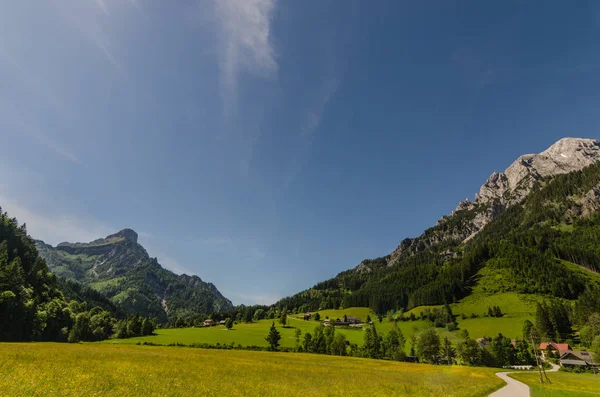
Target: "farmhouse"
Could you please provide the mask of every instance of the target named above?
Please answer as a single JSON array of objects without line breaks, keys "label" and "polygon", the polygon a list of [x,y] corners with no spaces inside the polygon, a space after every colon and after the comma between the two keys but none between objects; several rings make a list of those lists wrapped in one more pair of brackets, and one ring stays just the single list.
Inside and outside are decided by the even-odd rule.
[{"label": "farmhouse", "polygon": [[560,357],[560,365],[563,367],[590,367],[594,366],[592,356],[589,352],[583,351],[573,351],[569,350],[562,353]]},{"label": "farmhouse", "polygon": [[226,321],[225,320],[221,320],[219,323],[219,325],[225,325],[226,323]]},{"label": "farmhouse", "polygon": [[206,319],[203,324],[205,325],[203,326],[211,326],[215,324],[214,320],[210,319]]},{"label": "farmhouse", "polygon": [[311,319],[312,318],[312,314],[307,312],[307,313],[304,314],[304,320],[306,321]]},{"label": "farmhouse", "polygon": [[540,351],[542,352],[542,356],[545,360],[546,356],[546,353],[548,350],[554,354],[558,353],[560,355],[567,351],[571,351],[572,350],[570,346],[568,344],[564,343],[563,343],[544,342],[540,344]]},{"label": "farmhouse", "polygon": [[353,317],[355,316],[344,315],[343,319],[337,318],[335,321],[335,326],[349,326],[353,325],[362,324],[362,322],[359,318]]},{"label": "farmhouse", "polygon": [[346,316],[345,314],[344,319],[344,320],[348,322],[350,324],[362,324],[362,322],[360,319],[353,316]]}]

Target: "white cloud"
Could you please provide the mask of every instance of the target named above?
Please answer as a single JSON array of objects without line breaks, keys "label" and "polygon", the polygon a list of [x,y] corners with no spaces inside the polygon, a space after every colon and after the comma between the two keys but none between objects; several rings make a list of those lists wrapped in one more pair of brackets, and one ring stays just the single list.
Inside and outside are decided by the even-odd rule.
[{"label": "white cloud", "polygon": [[274,51],[271,41],[271,20],[276,0],[214,0],[218,27],[219,41],[218,45],[221,87],[221,94],[226,110],[235,106],[238,84],[238,76],[242,68],[248,71],[262,75],[267,75],[277,72],[278,66],[275,58]]}]

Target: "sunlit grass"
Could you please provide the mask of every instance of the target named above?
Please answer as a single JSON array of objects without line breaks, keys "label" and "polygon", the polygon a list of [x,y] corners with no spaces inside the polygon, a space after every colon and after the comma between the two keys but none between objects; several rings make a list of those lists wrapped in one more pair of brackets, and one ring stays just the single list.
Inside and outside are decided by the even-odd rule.
[{"label": "sunlit grass", "polygon": [[[294,327],[301,328],[302,334],[313,331],[319,322],[313,320],[307,321],[302,320],[302,314],[288,316],[288,328],[283,328],[277,320],[263,320],[249,324],[241,323],[235,325],[233,330],[226,330],[224,326],[176,329],[157,329],[156,335],[119,340],[112,339],[102,343],[133,344],[147,342],[164,345],[173,344],[229,344],[266,347],[267,343],[264,339],[272,322],[275,322],[282,336],[281,347],[295,347]],[[461,302],[451,305],[453,312],[457,315],[464,313],[468,315],[474,312],[481,316],[474,319],[457,317],[459,330],[451,332],[443,328],[435,328],[442,338],[447,336],[454,344],[460,340],[460,330],[467,329],[473,338],[487,336],[492,337],[500,333],[514,339],[521,336],[523,322],[527,319],[534,320],[530,310],[535,303],[525,300],[514,292],[490,296],[469,297]],[[386,317],[380,324],[376,315],[367,308],[360,307],[337,310],[323,310],[319,312],[323,321],[327,315],[330,319],[343,318],[344,314],[364,319],[368,313],[379,333],[386,334],[392,329],[393,325]],[[407,342],[414,335],[418,336],[421,332],[434,327],[428,320],[398,322],[397,326],[403,333]],[[335,331],[345,334],[348,342],[362,345],[364,340],[364,332],[360,329],[337,327]],[[506,314],[501,318],[491,318],[482,316],[489,306],[499,305]],[[412,309],[417,316],[425,307]],[[405,349],[407,353],[411,350],[408,342]]]},{"label": "sunlit grass", "polygon": [[510,376],[529,385],[532,397],[590,397],[600,395],[600,375],[586,374],[579,374],[563,372],[558,372],[554,373],[549,373],[548,376],[552,383],[550,384],[540,384],[538,373],[527,373],[511,374]]},{"label": "sunlit grass", "polygon": [[504,384],[494,373],[494,369],[438,366],[390,362],[386,361],[307,354],[279,353],[181,348],[91,344],[79,345],[49,343],[27,344],[7,344],[0,344],[0,396],[189,396],[212,395],[239,396],[319,396],[323,395],[378,396],[485,396]]}]

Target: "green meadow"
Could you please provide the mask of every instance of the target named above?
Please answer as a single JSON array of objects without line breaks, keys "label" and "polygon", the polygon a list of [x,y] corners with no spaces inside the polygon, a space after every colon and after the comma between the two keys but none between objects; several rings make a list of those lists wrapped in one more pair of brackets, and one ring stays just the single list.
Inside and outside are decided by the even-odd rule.
[{"label": "green meadow", "polygon": [[589,373],[583,374],[578,374],[559,371],[554,373],[547,374],[552,383],[548,384],[540,384],[538,373],[528,373],[510,374],[511,377],[524,383],[530,386],[531,397],[590,397],[600,395],[600,375],[594,375]]},{"label": "green meadow", "polygon": [[[472,337],[495,336],[499,333],[512,338],[521,337],[522,323],[527,319],[532,320],[536,301],[526,300],[516,293],[506,293],[493,296],[473,295],[461,302],[450,305],[457,318],[459,330],[451,332],[443,328],[436,328],[441,337],[447,337],[454,342],[458,342],[461,329],[467,329]],[[313,331],[319,322],[312,320],[308,321],[302,320],[302,314],[288,315],[288,325],[284,328],[275,320],[261,320],[249,324],[243,323],[235,324],[232,330],[228,330],[223,326],[171,329],[156,329],[155,335],[125,339],[111,339],[98,343],[121,344],[134,344],[148,342],[164,345],[179,343],[184,344],[204,343],[211,344],[239,344],[243,346],[268,346],[265,340],[270,324],[274,321],[282,335],[281,347],[295,347],[294,328],[299,328],[304,333]],[[385,334],[391,330],[393,323],[384,318],[380,324],[376,315],[367,308],[358,307],[339,310],[324,310],[319,312],[322,321],[327,317],[334,320],[348,314],[363,319],[370,315],[378,332]],[[397,322],[397,326],[403,333],[407,341],[413,336],[433,327],[428,320]],[[364,332],[360,329],[338,327],[335,331],[345,334],[349,342],[362,345]],[[483,317],[488,307],[494,305],[500,306],[505,315],[500,318]],[[469,316],[473,313],[479,314],[478,318],[462,320],[460,313]],[[426,307],[420,307],[412,310],[417,316]],[[410,344],[406,343],[406,351],[410,351]]]},{"label": "green meadow", "polygon": [[307,354],[195,349],[186,348],[88,344],[30,343],[1,343],[0,351],[0,396],[189,396],[212,395],[237,396],[415,396],[483,397],[504,385],[491,368],[482,368],[413,364],[367,359]]}]

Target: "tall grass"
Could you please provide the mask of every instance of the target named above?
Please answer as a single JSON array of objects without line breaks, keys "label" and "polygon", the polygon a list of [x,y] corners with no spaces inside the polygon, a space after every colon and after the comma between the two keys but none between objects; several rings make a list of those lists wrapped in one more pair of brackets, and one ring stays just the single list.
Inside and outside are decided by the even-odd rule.
[{"label": "tall grass", "polygon": [[503,385],[502,381],[494,375],[494,370],[486,368],[451,367],[401,363],[354,358],[314,355],[240,351],[220,351],[199,349],[88,344],[78,345],[41,343],[35,344],[0,344],[0,396],[191,396],[214,395],[237,396],[320,396],[324,395],[375,396],[484,396]]}]

